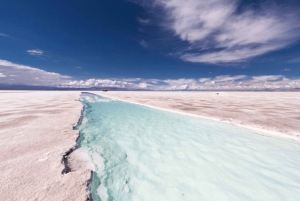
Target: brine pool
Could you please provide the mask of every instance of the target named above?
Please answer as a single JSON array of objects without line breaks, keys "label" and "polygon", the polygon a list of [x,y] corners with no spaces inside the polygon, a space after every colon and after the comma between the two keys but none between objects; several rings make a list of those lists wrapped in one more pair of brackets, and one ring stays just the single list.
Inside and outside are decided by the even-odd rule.
[{"label": "brine pool", "polygon": [[155,109],[135,104],[115,100],[88,93],[82,93],[81,100],[84,105],[83,117],[77,128],[80,132],[80,138],[78,139],[79,151],[86,152],[94,171],[91,187],[91,193],[94,201],[175,201],[179,200],[196,201],[233,201],[237,200],[250,201],[285,201],[300,200],[300,143],[293,141],[263,135],[225,123],[198,118]]}]

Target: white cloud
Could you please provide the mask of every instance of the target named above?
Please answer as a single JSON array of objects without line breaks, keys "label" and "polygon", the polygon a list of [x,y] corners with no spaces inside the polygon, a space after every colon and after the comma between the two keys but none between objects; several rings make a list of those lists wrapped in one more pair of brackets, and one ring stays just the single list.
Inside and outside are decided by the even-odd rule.
[{"label": "white cloud", "polygon": [[142,89],[147,89],[148,85],[147,83],[141,82],[143,83],[139,83],[138,87]]},{"label": "white cloud", "polygon": [[109,88],[114,88],[134,90],[140,89],[147,90],[274,90],[274,89],[278,90],[295,89],[300,88],[300,79],[296,79],[292,80],[288,79],[281,75],[277,75],[257,76],[250,77],[245,75],[238,75],[234,76],[224,75],[209,78],[189,79],[181,78],[183,79],[168,79],[164,80],[156,79],[143,79],[139,78],[125,79],[92,79],[76,81],[71,81],[62,85],[62,87],[79,88],[88,88],[92,87]]},{"label": "white cloud", "polygon": [[163,22],[163,26],[168,29],[173,31],[180,39],[189,43],[191,46],[180,55],[183,60],[194,62],[215,63],[238,62],[273,51],[284,48],[293,43],[300,35],[300,14],[299,9],[281,6],[276,6],[275,2],[271,0],[268,5],[264,3],[256,4],[256,8],[250,7],[240,7],[243,0],[184,0],[152,0],[154,3],[154,8],[159,7],[164,10],[166,21]]},{"label": "white cloud", "polygon": [[197,80],[200,82],[201,83],[211,81],[211,78],[201,78]]},{"label": "white cloud", "polygon": [[138,17],[140,18],[137,18],[139,23],[144,24],[149,24],[150,23],[150,19],[145,19]]},{"label": "white cloud", "polygon": [[283,76],[281,75],[272,75],[267,76],[254,76],[253,79],[254,82],[262,82],[273,81],[277,81],[283,78]]},{"label": "white cloud", "polygon": [[[48,72],[40,69],[28,66],[18,64],[14,63],[4,60],[0,60],[0,83],[2,84],[17,85],[23,85],[44,86],[53,86],[58,85],[70,80],[72,78],[68,76],[64,76],[57,73],[52,72]],[[5,76],[5,75],[9,75],[10,76]]]},{"label": "white cloud", "polygon": [[181,56],[182,59],[188,61],[192,62],[213,63],[219,63],[236,62],[243,61],[250,58],[261,55],[268,52],[279,49],[284,47],[284,43],[280,44],[276,44],[263,46],[263,45],[255,47],[247,47],[236,49],[228,48],[224,50],[215,52],[207,53],[187,53]]},{"label": "white cloud", "polygon": [[44,86],[52,86],[64,88],[89,88],[93,87],[100,88],[113,88],[131,90],[259,90],[276,89],[280,90],[293,89],[300,89],[300,79],[289,79],[281,75],[248,76],[244,75],[237,75],[233,76],[227,75],[222,75],[214,77],[204,77],[196,79],[188,79],[184,78],[178,79],[148,79],[138,78],[108,79],[99,79],[75,80],[70,77],[32,67],[14,63],[4,60],[0,60],[0,84],[13,85]]},{"label": "white cloud", "polygon": [[[114,79],[96,79],[92,78],[94,79],[89,79],[84,81],[82,80],[74,80],[69,82],[62,85],[64,87],[71,87],[75,88],[77,87],[81,88],[98,87],[121,88],[126,89],[131,89],[140,88],[138,87],[140,83],[136,83],[136,81],[126,81],[126,79],[118,79],[120,80]],[[141,85],[141,87],[145,87],[145,85]]]},{"label": "white cloud", "polygon": [[239,80],[245,79],[248,77],[245,75],[240,75],[234,76],[224,75],[222,76],[216,76],[214,80],[216,82],[233,82]]},{"label": "white cloud", "polygon": [[28,53],[31,55],[36,56],[40,56],[44,54],[44,52],[43,51],[38,49],[33,49],[35,50],[27,50],[27,54]]}]

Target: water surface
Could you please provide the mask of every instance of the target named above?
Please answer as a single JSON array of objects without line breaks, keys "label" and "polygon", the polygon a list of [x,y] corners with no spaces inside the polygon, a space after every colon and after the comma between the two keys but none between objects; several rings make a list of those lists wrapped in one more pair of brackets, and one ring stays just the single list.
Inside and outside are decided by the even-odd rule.
[{"label": "water surface", "polygon": [[83,93],[81,99],[85,107],[82,121],[77,128],[81,134],[78,143],[81,151],[88,153],[95,172],[93,176],[91,192],[94,200],[109,201],[173,201],[180,200],[197,201],[201,200],[210,201],[260,200],[285,201],[300,200],[300,144],[292,141],[266,136],[228,124],[159,110],[139,105],[118,101],[87,93]]}]

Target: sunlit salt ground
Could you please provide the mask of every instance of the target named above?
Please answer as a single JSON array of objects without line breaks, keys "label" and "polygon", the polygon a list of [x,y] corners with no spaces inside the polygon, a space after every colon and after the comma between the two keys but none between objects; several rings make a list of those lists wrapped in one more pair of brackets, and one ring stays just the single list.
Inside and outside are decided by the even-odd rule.
[{"label": "sunlit salt ground", "polygon": [[300,200],[300,144],[296,142],[265,136],[227,124],[154,109],[143,106],[113,100],[90,94],[84,93],[80,99],[85,104],[84,117],[77,129],[82,133],[78,143],[82,152],[87,152],[94,167],[94,173],[92,183],[92,195],[94,200],[141,201],[169,201],[184,200],[193,201],[254,200],[269,201]]}]

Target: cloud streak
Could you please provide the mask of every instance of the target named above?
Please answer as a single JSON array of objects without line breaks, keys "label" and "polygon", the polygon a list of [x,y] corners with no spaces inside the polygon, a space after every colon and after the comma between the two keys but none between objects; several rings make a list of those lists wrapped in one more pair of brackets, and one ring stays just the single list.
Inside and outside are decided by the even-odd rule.
[{"label": "cloud streak", "polygon": [[10,37],[8,35],[1,33],[0,32],[0,36],[5,37]]},{"label": "cloud streak", "polygon": [[4,60],[0,60],[0,83],[2,84],[13,85],[19,85],[40,86],[56,86],[60,84],[67,82],[65,81],[70,81],[71,77],[69,76],[60,75],[60,74],[52,72],[48,72],[40,69],[28,66],[18,64],[8,61]]},{"label": "cloud streak", "polygon": [[187,41],[190,46],[179,54],[181,59],[192,62],[211,63],[219,63],[240,62],[261,55],[284,48],[290,45],[298,39],[300,35],[300,26],[299,22],[300,16],[299,9],[289,7],[283,5],[279,6],[273,1],[257,4],[255,8],[248,6],[242,6],[243,0],[205,0],[207,1],[191,0],[182,1],[180,0],[153,0],[152,6],[146,3],[148,9],[154,9],[158,8],[163,9],[165,14],[161,17],[166,19],[163,24],[166,29],[170,30],[183,41]]},{"label": "cloud streak", "polygon": [[290,60],[289,59],[289,63],[300,63],[300,58],[295,58]]},{"label": "cloud streak", "polygon": [[43,51],[38,49],[33,49],[35,50],[27,50],[27,53],[34,56],[40,56],[44,54],[44,52]]}]

